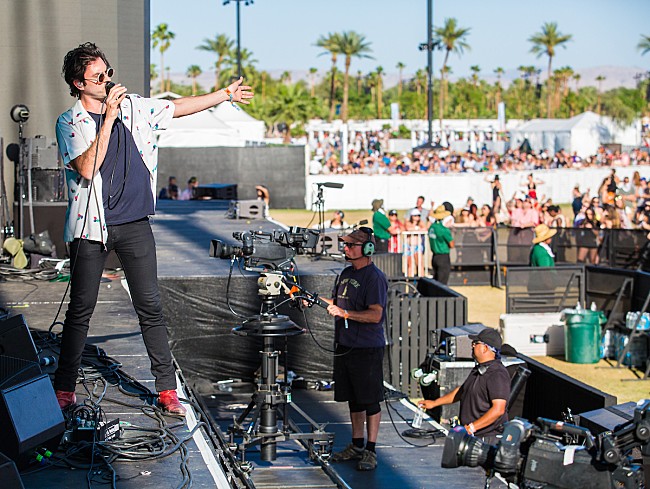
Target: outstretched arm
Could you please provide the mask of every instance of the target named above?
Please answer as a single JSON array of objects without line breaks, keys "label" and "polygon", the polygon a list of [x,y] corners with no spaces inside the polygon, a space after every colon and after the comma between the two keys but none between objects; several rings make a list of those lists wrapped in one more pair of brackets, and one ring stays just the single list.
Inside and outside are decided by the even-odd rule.
[{"label": "outstretched arm", "polygon": [[196,113],[219,104],[226,101],[230,101],[245,104],[249,104],[254,95],[250,86],[242,85],[243,77],[241,77],[225,89],[219,90],[215,92],[194,97],[185,97],[172,101],[175,105],[174,118]]}]

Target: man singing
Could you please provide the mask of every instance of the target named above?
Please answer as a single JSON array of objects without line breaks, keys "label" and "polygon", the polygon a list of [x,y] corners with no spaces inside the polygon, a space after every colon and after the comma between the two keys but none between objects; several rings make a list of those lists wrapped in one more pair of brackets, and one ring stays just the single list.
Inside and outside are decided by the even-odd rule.
[{"label": "man singing", "polygon": [[66,170],[69,203],[63,239],[70,244],[71,270],[70,301],[64,322],[59,366],[55,374],[54,385],[59,406],[63,409],[76,403],[75,385],[90,322],[97,300],[100,281],[106,258],[111,250],[115,251],[122,265],[150,360],[160,407],[167,413],[184,416],[185,410],[177,398],[175,374],[158,290],[156,252],[148,217],[154,214],[157,174],[158,154],[154,131],[167,128],[172,118],[192,114],[226,101],[248,104],[253,96],[250,86],[243,86],[241,78],[224,89],[197,97],[186,97],[171,101],[143,98],[135,94],[127,95],[127,88],[118,83],[107,86],[114,74],[105,54],[94,44],[87,42],[68,52],[64,59],[62,73],[72,96],[78,99],[74,106],[59,117],[56,124],[57,141]]}]

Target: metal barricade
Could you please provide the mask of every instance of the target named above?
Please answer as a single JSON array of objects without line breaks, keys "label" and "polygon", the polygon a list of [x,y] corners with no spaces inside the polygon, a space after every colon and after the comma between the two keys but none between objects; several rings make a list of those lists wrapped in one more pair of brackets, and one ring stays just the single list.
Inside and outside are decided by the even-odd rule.
[{"label": "metal barricade", "polygon": [[533,313],[558,312],[565,308],[574,307],[579,300],[584,307],[585,301],[585,271],[583,266],[559,266],[551,268],[529,267],[512,267],[508,269],[506,283],[506,313]]},{"label": "metal barricade", "polygon": [[412,397],[419,397],[418,382],[410,377],[411,369],[417,368],[429,352],[437,346],[437,331],[443,328],[467,324],[467,299],[463,296],[433,279],[423,278],[417,281],[417,287],[411,282],[394,282],[389,290],[386,314],[387,340],[389,344],[388,357],[388,378],[391,384]]}]

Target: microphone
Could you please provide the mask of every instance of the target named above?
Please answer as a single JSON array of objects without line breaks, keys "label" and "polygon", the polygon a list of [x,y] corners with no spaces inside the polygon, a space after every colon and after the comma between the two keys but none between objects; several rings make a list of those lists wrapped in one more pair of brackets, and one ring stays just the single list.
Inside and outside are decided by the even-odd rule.
[{"label": "microphone", "polygon": [[105,86],[106,95],[108,95],[110,91],[115,85],[115,83],[111,81],[108,81]]},{"label": "microphone", "polygon": [[330,182],[325,182],[321,183],[317,183],[317,186],[321,186],[327,188],[340,189],[344,187],[344,184],[340,183]]},{"label": "microphone", "polygon": [[41,367],[46,367],[52,365],[56,365],[57,361],[56,357],[52,356],[44,356],[46,357],[39,358],[39,363]]}]

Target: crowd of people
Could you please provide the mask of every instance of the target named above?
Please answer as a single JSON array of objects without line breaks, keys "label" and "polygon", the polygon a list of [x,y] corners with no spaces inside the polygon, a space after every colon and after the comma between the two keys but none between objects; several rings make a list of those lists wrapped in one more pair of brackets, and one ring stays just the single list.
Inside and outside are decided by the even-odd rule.
[{"label": "crowd of people", "polygon": [[433,149],[391,154],[387,151],[389,135],[387,131],[356,132],[350,141],[346,164],[340,161],[341,141],[337,135],[325,133],[321,141],[317,141],[309,168],[310,174],[361,174],[374,175],[442,173],[530,171],[544,169],[601,167],[606,166],[625,166],[650,164],[649,150],[636,149],[626,152],[611,149],[601,146],[595,154],[584,158],[563,149],[555,153],[547,151],[529,152],[514,148],[509,149],[502,155],[488,150],[484,143],[476,152],[459,152],[442,147]]}]

